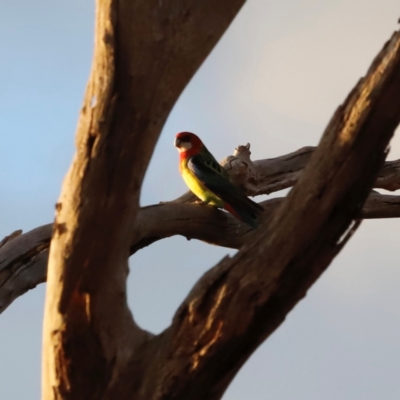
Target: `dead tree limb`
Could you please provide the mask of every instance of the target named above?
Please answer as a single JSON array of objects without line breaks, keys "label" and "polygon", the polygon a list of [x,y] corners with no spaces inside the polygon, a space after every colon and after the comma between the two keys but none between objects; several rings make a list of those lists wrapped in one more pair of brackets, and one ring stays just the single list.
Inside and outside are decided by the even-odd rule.
[{"label": "dead tree limb", "polygon": [[[182,203],[182,199],[195,199],[191,194],[185,194],[175,201],[140,208],[137,218],[135,231],[137,238],[131,238],[130,255],[154,242],[175,235],[181,235],[189,239],[196,239],[220,246],[237,249],[252,240],[253,232],[228,214],[200,204]],[[0,250],[0,313],[4,311],[14,300],[39,284],[46,281],[47,273],[48,249],[51,237],[52,224],[48,224],[21,235],[22,231],[17,231],[3,239]],[[301,174],[305,157],[309,158],[314,148],[306,147],[290,154],[270,160],[263,160],[252,162],[249,158],[246,168],[252,170],[246,172],[246,181],[242,180],[244,157],[247,158],[246,146],[239,146],[239,151],[224,160],[236,160],[230,163],[229,170],[234,178],[239,177],[239,181],[247,189],[259,185],[264,188],[264,193],[270,193],[287,187],[289,181],[296,181]],[[400,196],[390,195],[383,195],[373,191],[365,203],[360,215],[361,219],[400,218]],[[393,190],[400,186],[399,166],[400,160],[386,162],[373,187]],[[262,202],[265,211],[263,219],[270,219],[277,206],[282,203],[283,197]],[[253,165],[257,165],[257,178],[255,178]],[[262,181],[261,175],[267,180]],[[1,247],[7,243],[5,249]]]},{"label": "dead tree limb", "polygon": [[[297,182],[315,149],[314,147],[305,147],[283,156],[271,159],[259,160],[252,162],[250,158],[249,145],[238,147],[232,156],[226,157],[222,162],[226,170],[231,171],[232,177],[239,183],[243,185],[248,195],[254,196],[264,194],[269,194],[292,186]],[[380,171],[374,184],[374,188],[378,188],[393,191],[400,189],[400,160],[387,161]]]},{"label": "dead tree limb", "polygon": [[[219,399],[236,373],[254,350],[279,326],[296,303],[305,296],[308,289],[322,273],[351,236],[359,224],[358,216],[384,160],[389,141],[400,119],[400,34],[398,31],[375,60],[368,73],[351,93],[344,104],[337,111],[328,126],[317,149],[314,153],[297,184],[277,210],[268,226],[262,225],[253,242],[245,246],[231,259],[227,257],[204,275],[175,314],[171,327],[153,339],[146,350],[149,356],[158,350],[157,357],[149,360],[142,375],[140,399]],[[122,396],[125,385],[116,384],[111,393],[117,398]],[[126,370],[126,378],[133,376],[134,368]],[[133,382],[130,390],[136,393]]]},{"label": "dead tree limb", "polygon": [[136,326],[126,302],[126,282],[130,241],[135,234],[134,224],[139,207],[139,198],[142,181],[161,129],[176,100],[197,69],[225,31],[245,0],[204,1],[182,0],[170,2],[154,0],[97,0],[94,59],[76,134],[77,152],[64,182],[58,204],[50,250],[43,336],[43,362],[42,391],[44,400],[65,398],[82,399],[108,398],[110,386],[119,381],[122,372],[149,335]]},{"label": "dead tree limb", "polygon": [[[193,195],[185,194],[175,201],[144,207],[139,210],[137,217],[135,231],[136,238],[132,238],[130,248],[131,255],[137,251],[159,240],[176,235],[180,235],[190,239],[197,239],[215,245],[231,248],[238,249],[247,243],[251,242],[254,232],[226,213],[203,205],[185,202],[181,199],[195,200]],[[0,313],[4,311],[14,300],[39,284],[46,281],[47,273],[48,249],[50,243],[52,228],[52,224],[48,224],[23,234],[19,230],[2,240],[7,246],[0,248]],[[258,177],[256,181],[270,193],[286,185],[293,170],[296,175],[300,176],[302,169],[297,170],[298,161],[294,161],[297,155],[303,153],[304,149],[274,159],[274,169],[270,168],[269,160],[261,160],[260,164],[264,165],[265,171],[261,173],[269,180],[266,184]],[[363,219],[390,218],[400,218],[400,196],[392,195],[383,195],[373,191],[366,201],[359,217]],[[390,187],[395,187],[400,184],[400,177],[393,179],[397,172],[398,160],[386,162],[378,176],[382,177],[390,177]],[[263,219],[268,220],[284,198],[275,198],[261,203],[265,210]],[[236,155],[237,162],[232,165],[230,171],[235,176],[240,174],[241,156]],[[384,181],[379,178],[375,181],[374,187],[389,187],[384,186],[389,179]],[[247,188],[247,181],[242,182],[243,186]],[[238,174],[234,172],[236,168],[240,168]],[[252,178],[252,174],[247,174],[248,179]],[[286,166],[287,161],[292,164]],[[251,185],[255,185],[253,179]]]},{"label": "dead tree limb", "polygon": [[[400,33],[396,33],[377,57],[370,69],[335,114],[302,173],[284,179],[297,184],[284,200],[275,200],[275,209],[248,241],[233,258],[226,258],[203,276],[177,311],[170,327],[156,337],[137,327],[126,304],[126,278],[129,249],[140,241],[140,214],[138,202],[142,180],[161,128],[173,104],[190,78],[230,23],[244,1],[177,1],[172,3],[144,0],[130,1],[98,0],[97,8],[95,57],[77,132],[77,153],[64,183],[57,211],[50,250],[44,331],[43,399],[78,399],[96,398],[148,400],[218,400],[238,370],[258,345],[270,335],[325,269],[357,228],[363,205],[383,164],[389,141],[400,119]],[[195,206],[215,215],[210,220],[230,220],[226,214],[205,207]],[[13,242],[28,239],[21,236],[4,243],[1,250],[10,251]],[[35,241],[36,251],[45,258],[45,250]]]}]

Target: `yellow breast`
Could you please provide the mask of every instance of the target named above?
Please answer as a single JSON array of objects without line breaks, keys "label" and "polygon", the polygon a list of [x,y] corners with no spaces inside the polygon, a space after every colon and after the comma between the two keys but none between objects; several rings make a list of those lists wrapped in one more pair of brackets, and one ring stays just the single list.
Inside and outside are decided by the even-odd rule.
[{"label": "yellow breast", "polygon": [[190,170],[187,166],[187,160],[182,160],[180,166],[182,176],[186,184],[189,188],[199,199],[208,204],[213,205],[217,207],[223,207],[224,203],[221,199],[203,185]]}]

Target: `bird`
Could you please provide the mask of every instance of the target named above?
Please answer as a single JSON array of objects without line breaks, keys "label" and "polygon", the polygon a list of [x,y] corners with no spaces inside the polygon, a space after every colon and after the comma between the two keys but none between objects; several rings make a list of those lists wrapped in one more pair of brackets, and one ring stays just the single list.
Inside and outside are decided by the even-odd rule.
[{"label": "bird", "polygon": [[179,169],[183,179],[189,188],[202,202],[215,207],[224,209],[253,229],[258,228],[258,218],[263,211],[262,206],[248,198],[240,187],[231,180],[227,172],[216,160],[206,147],[198,136],[190,132],[181,132],[175,135],[174,145],[179,152],[180,158],[179,165]]}]

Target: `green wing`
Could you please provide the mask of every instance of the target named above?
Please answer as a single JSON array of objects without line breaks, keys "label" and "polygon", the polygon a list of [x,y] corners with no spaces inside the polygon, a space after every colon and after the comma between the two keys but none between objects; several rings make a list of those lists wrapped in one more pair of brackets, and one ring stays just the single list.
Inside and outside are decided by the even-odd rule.
[{"label": "green wing", "polygon": [[228,174],[209,152],[204,152],[204,151],[192,157],[188,161],[187,166],[200,182],[209,190],[219,197],[230,206],[234,208],[236,212],[242,216],[243,213],[248,214],[248,217],[255,218],[260,214],[263,209],[260,205],[251,200],[242,192],[241,188],[231,181]]}]

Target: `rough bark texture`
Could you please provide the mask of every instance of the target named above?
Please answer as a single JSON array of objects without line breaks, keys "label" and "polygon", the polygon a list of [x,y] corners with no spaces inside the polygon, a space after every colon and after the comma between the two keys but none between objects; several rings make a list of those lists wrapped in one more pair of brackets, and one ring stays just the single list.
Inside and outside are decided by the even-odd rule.
[{"label": "rough bark texture", "polygon": [[193,0],[166,2],[155,0],[97,0],[97,6],[94,60],[76,135],[77,152],[64,182],[58,204],[49,256],[48,278],[43,339],[43,399],[91,399],[108,397],[108,393],[139,348],[150,336],[135,325],[126,303],[126,282],[128,255],[136,217],[142,181],[161,129],[173,105],[189,80],[229,25],[244,0],[215,1],[207,0],[200,2]]},{"label": "rough bark texture", "polygon": [[[249,231],[226,214],[205,206],[189,204],[192,196],[186,195],[174,202],[139,209],[138,201],[143,177],[163,123],[184,86],[221,36],[244,0],[210,1],[98,0],[94,62],[77,130],[77,152],[63,185],[55,222],[23,235],[18,232],[2,242],[0,252],[0,281],[20,289],[25,286],[17,280],[25,269],[43,276],[45,259],[49,259],[44,335],[43,399],[218,400],[236,373],[258,345],[272,333],[325,269],[355,231],[362,217],[398,216],[399,198],[373,193],[362,208],[375,182],[393,190],[398,188],[398,161],[383,167],[387,146],[400,118],[400,32],[395,33],[375,60],[367,74],[358,84],[332,118],[317,149],[306,148],[283,158],[251,163],[246,146],[239,148],[235,157],[224,160],[226,167],[250,194],[268,193],[296,184],[286,198],[267,201],[263,223],[257,231]],[[227,257],[202,277],[177,311],[170,327],[156,337],[137,327],[126,303],[126,277],[128,255],[153,241],[172,234],[182,234],[241,249],[233,258]],[[172,212],[187,213],[188,221],[174,220],[161,226],[155,218],[171,218]],[[48,257],[47,248],[52,227],[53,235]],[[222,236],[210,233],[210,226]]]},{"label": "rough bark texture", "polygon": [[[130,255],[154,242],[175,235],[181,235],[189,239],[196,239],[219,246],[237,249],[252,241],[255,233],[230,215],[226,213],[201,204],[193,204],[196,198],[188,193],[175,200],[141,208],[138,213],[134,228],[135,236],[131,238]],[[46,280],[47,272],[48,250],[51,238],[52,224],[48,224],[23,234],[20,230],[3,239],[3,248],[0,244],[0,313],[4,311],[15,299]],[[259,185],[264,188],[266,194],[282,188],[287,188],[292,179],[289,175],[294,174],[299,178],[304,166],[304,155],[313,152],[314,148],[308,147],[281,157],[253,162],[249,159],[246,146],[238,146],[246,151],[236,151],[234,157],[235,162],[225,166],[235,179],[243,173],[243,163],[246,169],[246,180],[238,179],[247,191],[249,186]],[[361,219],[400,218],[400,195],[384,195],[372,190],[359,216]],[[386,162],[374,184],[374,188],[383,188],[387,190],[396,190],[400,185],[399,160]],[[285,198],[274,198],[262,202],[264,209],[263,220],[268,220]],[[253,164],[257,164],[257,175],[254,176]]]},{"label": "rough bark texture", "polygon": [[355,88],[344,105],[339,108],[327,128],[321,142],[304,171],[298,183],[277,210],[268,226],[263,225],[251,244],[243,247],[232,259],[227,258],[204,275],[178,310],[170,328],[147,343],[143,352],[158,355],[150,358],[140,378],[141,393],[135,391],[135,379],[128,387],[122,382],[136,372],[136,364],[130,365],[121,383],[116,383],[112,392],[115,397],[122,397],[127,393],[135,392],[137,399],[219,399],[234,375],[256,347],[282,322],[287,314],[324,270],[350,237],[360,222],[353,220],[359,213],[386,155],[385,149],[400,119],[400,34],[397,33],[374,62],[366,77]]}]

